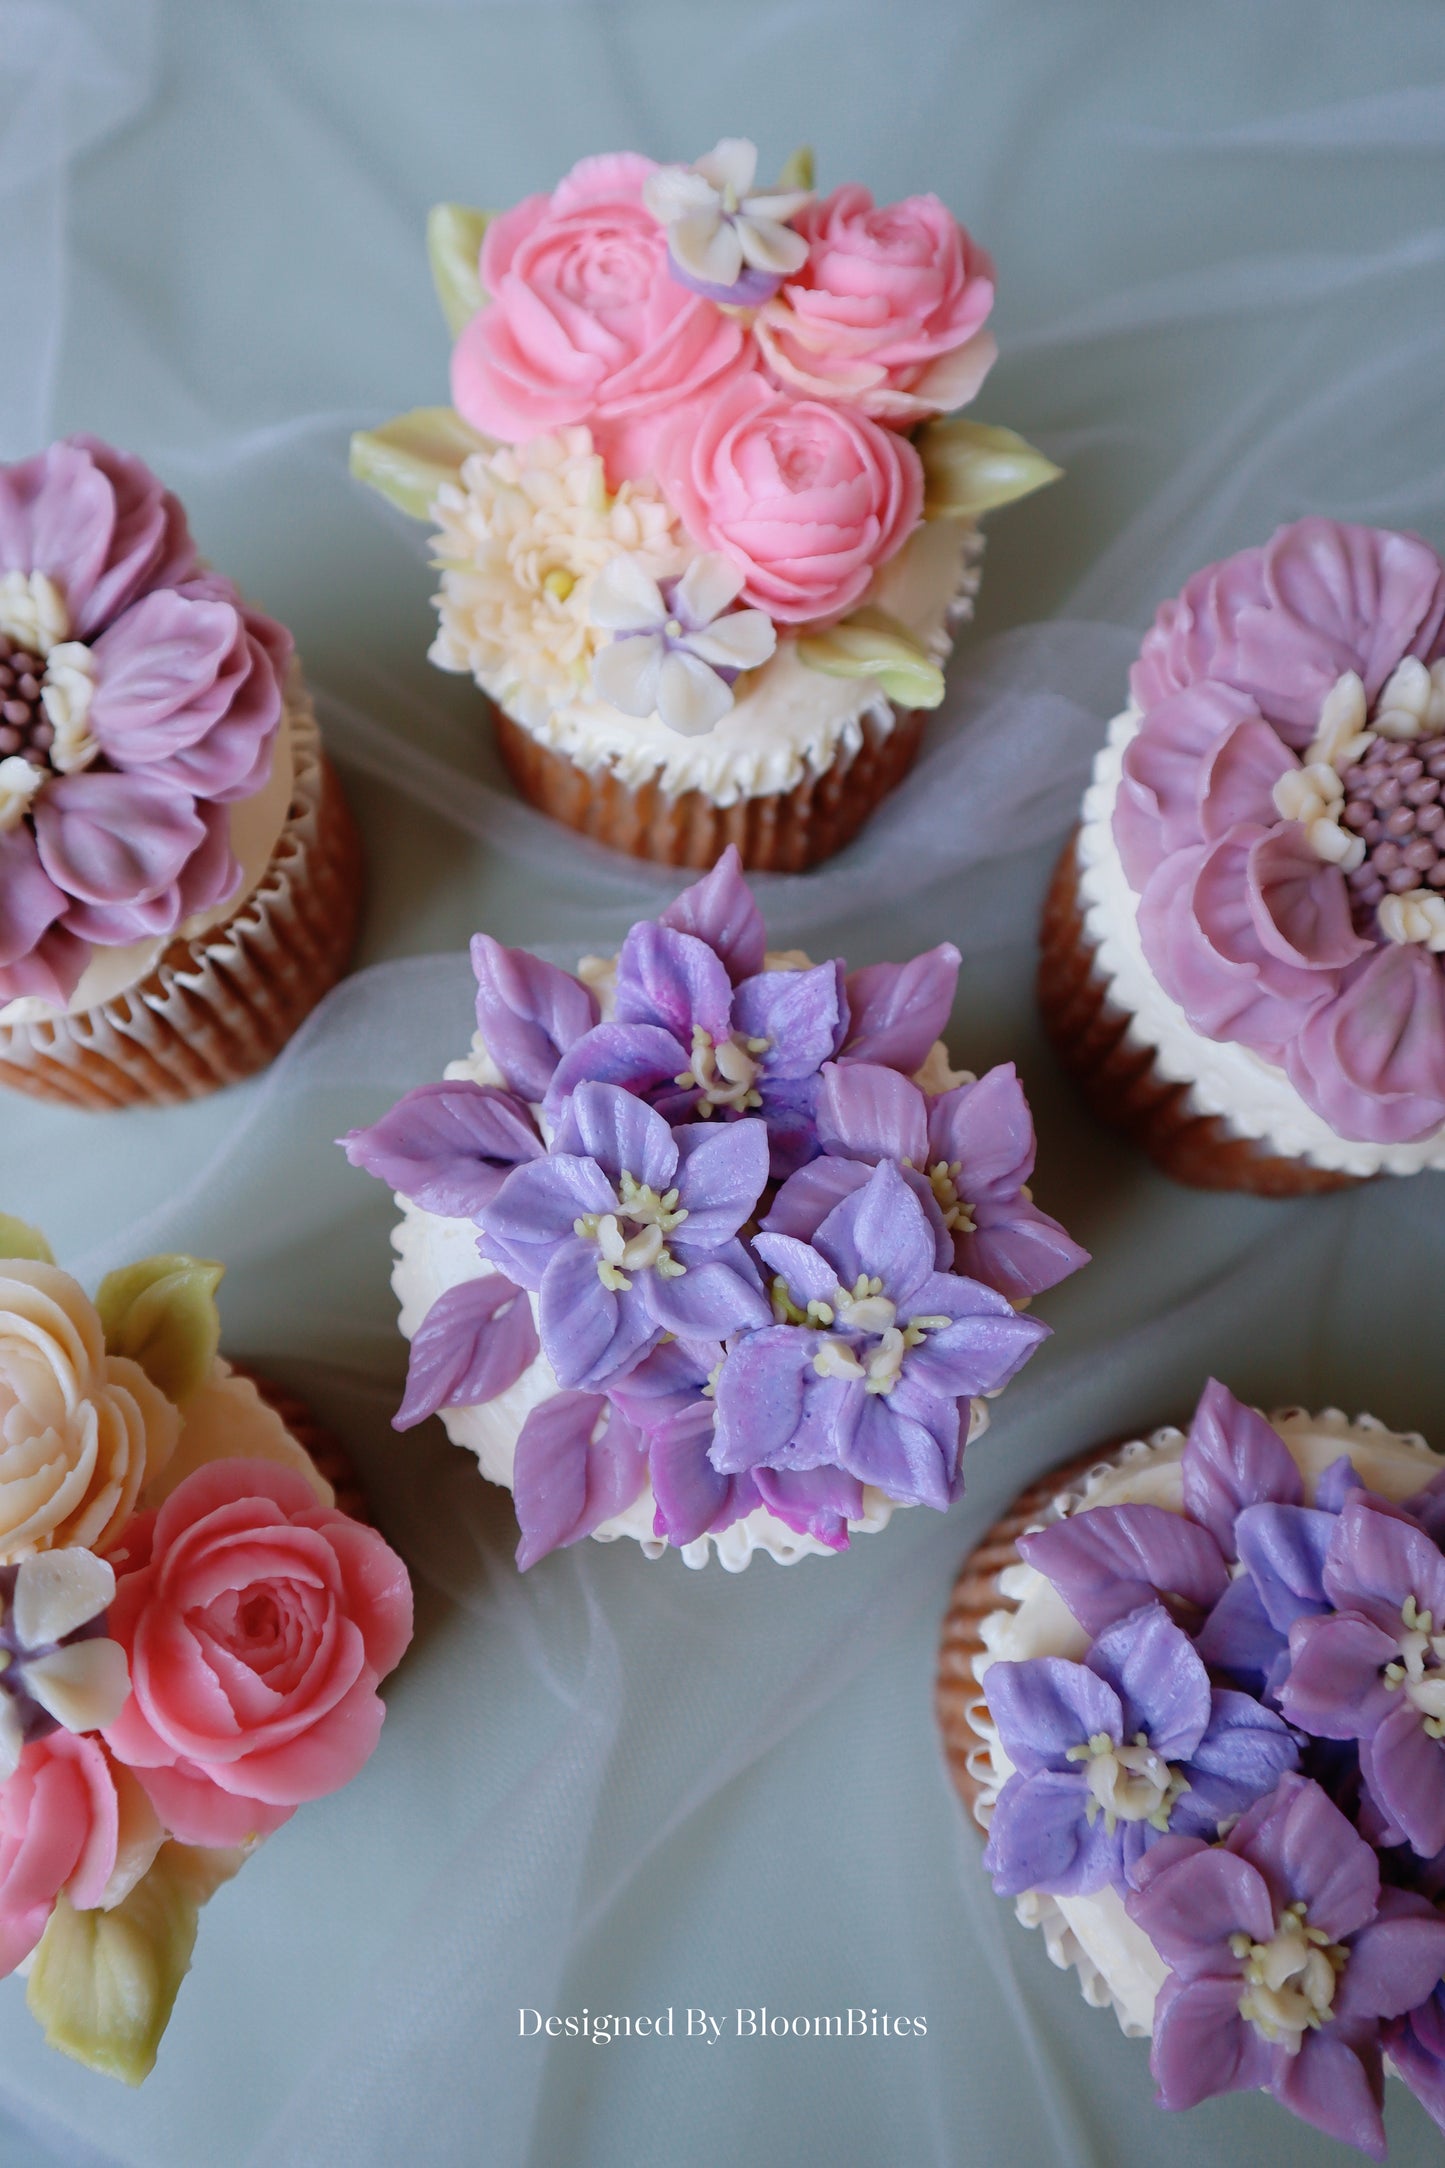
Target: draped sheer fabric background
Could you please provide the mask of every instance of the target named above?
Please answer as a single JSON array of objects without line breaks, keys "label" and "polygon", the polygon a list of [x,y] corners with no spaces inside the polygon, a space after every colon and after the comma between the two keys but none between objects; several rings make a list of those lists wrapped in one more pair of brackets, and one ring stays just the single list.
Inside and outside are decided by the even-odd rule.
[{"label": "draped sheer fabric background", "polygon": [[[136,2097],[45,2052],[15,1984],[0,1991],[0,2159],[17,2162],[646,2164],[773,2161],[1143,2163],[1347,2157],[1254,2097],[1160,2123],[1145,2063],[993,1900],[941,1770],[929,1709],[937,1623],[958,1558],[1028,1477],[1091,1441],[1186,1412],[1210,1368],[1256,1399],[1365,1407],[1445,1443],[1440,1176],[1290,1206],[1178,1192],[1088,1125],[1055,1072],[1031,1014],[1032,933],[1042,885],[1143,623],[1194,566],[1311,509],[1445,533],[1445,25],[1436,1],[825,0],[0,0],[0,457],[86,427],[143,452],[187,498],[204,548],[294,628],[368,836],[373,888],[362,962],[269,1075],[210,1104],[90,1120],[6,1101],[3,1194],[84,1277],[162,1244],[225,1257],[228,1345],[305,1390],[345,1433],[418,1583],[421,1626],[374,1763],[346,1794],[301,1813],[212,1904],[158,2071]],[[847,857],[812,877],[762,883],[775,936],[863,962],[955,938],[966,958],[952,1050],[975,1067],[1016,1056],[1040,1120],[1039,1198],[1095,1251],[1095,1265],[1042,1306],[1057,1335],[999,1408],[954,1514],[908,1514],[843,1560],[728,1576],[587,1543],[519,1579],[509,1506],[432,1427],[401,1440],[387,1428],[404,1367],[388,1282],[390,1202],[330,1145],[465,1046],[471,1022],[464,940],[479,925],[566,958],[607,946],[677,883],[579,844],[516,804],[500,781],[473,690],[430,670],[425,538],[347,482],[348,431],[445,394],[446,345],[421,250],[425,207],[447,195],[501,206],[605,146],[686,159],[728,131],[754,134],[766,166],[810,139],[825,184],[860,178],[882,198],[935,187],[999,257],[1001,360],[978,411],[1021,428],[1069,468],[1065,483],[992,523],[982,600],[922,766]],[[518,2009],[647,2011],[668,2005],[813,2014],[858,2006],[927,2017],[926,2040],[547,2044],[518,2038]],[[1410,2100],[1387,2114],[1397,2162],[1437,2160],[1439,2139]]]}]

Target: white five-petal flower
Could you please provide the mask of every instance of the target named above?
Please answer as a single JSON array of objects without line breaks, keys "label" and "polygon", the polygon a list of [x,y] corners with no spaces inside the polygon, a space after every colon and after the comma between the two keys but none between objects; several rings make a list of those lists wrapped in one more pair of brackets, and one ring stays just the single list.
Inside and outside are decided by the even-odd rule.
[{"label": "white five-petal flower", "polygon": [[757,148],[750,140],[726,138],[691,167],[665,166],[654,171],[644,183],[643,200],[648,210],[667,230],[669,249],[676,264],[693,279],[718,288],[732,288],[748,270],[775,282],[800,269],[808,256],[808,243],[787,225],[811,200],[811,190],[752,194],[757,162]]},{"label": "white five-petal flower", "polygon": [[762,665],[776,650],[776,634],[771,620],[760,610],[731,608],[744,584],[744,573],[719,553],[697,556],[680,579],[661,586],[634,557],[620,553],[596,576],[589,599],[590,622],[613,635],[592,661],[592,679],[597,695],[625,713],[641,718],[657,714],[667,728],[687,737],[708,732],[734,704],[730,676]]},{"label": "white five-petal flower", "polygon": [[81,1548],[65,1548],[31,1556],[18,1564],[10,1601],[0,1619],[0,1781],[14,1773],[25,1744],[26,1702],[37,1706],[60,1727],[78,1733],[99,1729],[115,1720],[130,1693],[126,1653],[117,1643],[97,1636],[78,1640],[67,1639],[108,1608],[115,1594],[115,1574],[108,1562]]}]

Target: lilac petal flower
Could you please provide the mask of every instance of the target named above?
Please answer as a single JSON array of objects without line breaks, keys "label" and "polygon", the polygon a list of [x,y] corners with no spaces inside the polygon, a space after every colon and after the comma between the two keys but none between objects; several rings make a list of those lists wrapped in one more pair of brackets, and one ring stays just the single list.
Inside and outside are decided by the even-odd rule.
[{"label": "lilac petal flower", "polygon": [[881,1277],[891,1301],[902,1306],[934,1271],[936,1251],[932,1232],[918,1202],[895,1167],[885,1162],[876,1168],[865,1186],[843,1200],[818,1228],[813,1244],[834,1268],[842,1285],[852,1288],[861,1276]]},{"label": "lilac petal flower", "polygon": [[846,983],[852,1025],[842,1051],[846,1057],[886,1065],[910,1074],[921,1066],[933,1044],[942,1036],[952,1009],[961,957],[954,944],[944,943],[907,963],[866,966],[850,974]]},{"label": "lilac petal flower", "polygon": [[[579,1087],[570,1100],[565,1144],[559,1132],[558,1145],[563,1151],[574,1151],[597,1164],[612,1183],[618,1182],[625,1173],[659,1191],[670,1188],[678,1167],[678,1145],[665,1120],[644,1102],[615,1087],[589,1083]],[[727,1231],[735,1232],[737,1221]]]},{"label": "lilac petal flower", "polygon": [[962,1435],[959,1401],[931,1394],[905,1374],[886,1401],[855,1386],[851,1396],[852,1423],[845,1429],[840,1422],[835,1456],[842,1467],[896,1500],[924,1504],[942,1512],[960,1494],[957,1482]]},{"label": "lilac petal flower", "polygon": [[1299,1751],[1295,1736],[1281,1718],[1249,1694],[1215,1687],[1212,1692],[1210,1718],[1204,1734],[1187,1758],[1189,1790],[1179,1801],[1171,1822],[1183,1831],[1196,1831],[1211,1838],[1217,1835],[1220,1825],[1244,1811],[1253,1801],[1272,1791],[1282,1775],[1298,1767]]},{"label": "lilac petal flower", "polygon": [[1156,1997],[1149,2064],[1158,2088],[1158,2105],[1171,2110],[1185,2110],[1219,2094],[1268,2086],[1275,2059],[1261,2035],[1238,2015],[1241,1988],[1238,1976],[1208,1974],[1186,1977],[1176,1973],[1167,1978]]},{"label": "lilac petal flower", "polygon": [[763,919],[744,877],[736,845],[729,845],[708,875],[681,893],[661,915],[661,924],[703,940],[719,958],[735,984],[763,970],[766,942]]},{"label": "lilac petal flower", "polygon": [[1354,1613],[1332,1613],[1297,1621],[1290,1634],[1290,1671],[1280,1693],[1281,1706],[1289,1720],[1314,1735],[1330,1738],[1357,1739],[1369,1737],[1399,1699],[1399,1692],[1387,1685],[1381,1673],[1398,1654],[1398,1638]]},{"label": "lilac petal flower", "polygon": [[986,1694],[990,1713],[1009,1761],[1022,1776],[1045,1770],[1077,1774],[1077,1760],[1072,1756],[1079,1743],[1101,1732],[1117,1743],[1124,1736],[1126,1716],[1122,1698],[1103,1671],[1062,1658],[1040,1657],[1015,1662],[1001,1661],[990,1665],[986,1674]]},{"label": "lilac petal flower", "polygon": [[1317,1784],[1295,1774],[1283,1778],[1274,1793],[1248,1810],[1226,1840],[1227,1848],[1246,1858],[1262,1873],[1278,1909],[1299,1901],[1306,1905],[1311,1924],[1336,1942],[1358,1933],[1374,1916],[1379,1900],[1380,1880],[1377,1856]]},{"label": "lilac petal flower", "polygon": [[473,1218],[492,1200],[511,1168],[541,1156],[544,1150],[525,1104],[510,1093],[465,1079],[420,1086],[409,1092],[373,1126],[350,1131],[340,1142],[351,1164],[369,1172],[425,1210],[447,1217]]},{"label": "lilac petal flower", "polygon": [[686,1069],[689,1056],[677,1038],[661,1027],[608,1021],[599,1023],[571,1045],[556,1064],[543,1104],[548,1118],[559,1123],[571,1096],[579,1085],[588,1081],[608,1083],[648,1100],[656,1098],[665,1119],[689,1110],[696,1096],[676,1088],[675,1078]]},{"label": "lilac petal flower", "polygon": [[509,1086],[530,1103],[541,1103],[561,1055],[599,1020],[596,1001],[589,990],[569,974],[521,950],[508,950],[487,935],[476,935],[471,943],[471,960],[478,987],[476,1006],[477,1022],[489,1051]]},{"label": "lilac petal flower", "polygon": [[1396,1694],[1395,1704],[1360,1745],[1361,1771],[1368,1793],[1417,1854],[1428,1858],[1445,1846],[1445,1744],[1425,1731],[1419,1712]]},{"label": "lilac petal flower", "polygon": [[1201,1394],[1181,1458],[1184,1508],[1191,1518],[1211,1532],[1226,1559],[1236,1558],[1234,1527],[1242,1510],[1263,1503],[1297,1506],[1303,1502],[1303,1484],[1298,1468],[1280,1436],[1265,1419],[1211,1377]]},{"label": "lilac petal flower", "polygon": [[722,1473],[737,1473],[763,1466],[809,1469],[835,1460],[835,1421],[846,1400],[842,1379],[815,1377],[812,1364],[824,1336],[782,1324],[749,1335],[734,1348],[720,1373],[716,1389],[717,1431],[712,1450],[713,1463]]},{"label": "lilac petal flower", "polygon": [[1274,1929],[1274,1906],[1270,1886],[1255,1864],[1231,1848],[1209,1845],[1196,1836],[1166,1836],[1140,1865],[1136,1886],[1125,1899],[1129,1917],[1144,1931],[1167,1966],[1185,1980],[1233,1972],[1237,2002],[1240,1960],[1229,1953],[1230,1935],[1241,1930],[1255,1942],[1267,1943]]},{"label": "lilac petal flower", "polygon": [[1071,1238],[1061,1224],[1021,1196],[1007,1203],[984,1201],[973,1206],[974,1228],[955,1237],[954,1254],[956,1269],[996,1289],[1017,1303],[1051,1288],[1090,1261],[1090,1254]]},{"label": "lilac petal flower", "polygon": [[498,1273],[462,1282],[446,1290],[433,1305],[412,1338],[405,1397],[392,1423],[397,1430],[411,1429],[442,1407],[482,1405],[510,1388],[537,1357],[540,1345],[526,1294]]},{"label": "lilac petal flower", "polygon": [[1288,1634],[1296,1619],[1320,1615],[1330,1607],[1323,1586],[1324,1560],[1334,1531],[1336,1516],[1313,1507],[1262,1504],[1245,1508],[1236,1522],[1235,1540],[1240,1561],[1247,1569],[1269,1622],[1280,1634]]},{"label": "lilac petal flower", "polygon": [[1156,1598],[1171,1599],[1187,1611],[1208,1611],[1222,1594],[1228,1577],[1225,1563],[1212,1537],[1181,1514],[1147,1504],[1095,1508],[1020,1537],[1020,1554],[1054,1585],[1079,1623],[1092,1635]]},{"label": "lilac petal flower", "polygon": [[710,1249],[732,1240],[753,1212],[768,1178],[768,1147],[765,1126],[758,1120],[723,1126],[698,1124],[681,1127],[672,1132],[677,1154],[676,1179],[689,1209],[674,1246],[681,1254],[699,1247]]},{"label": "lilac petal flower", "polygon": [[672,1247],[675,1258],[686,1267],[684,1273],[670,1279],[649,1273],[646,1284],[645,1303],[656,1329],[686,1337],[708,1337],[767,1324],[770,1314],[746,1250],[739,1242],[721,1244],[707,1254],[696,1254],[675,1238]]},{"label": "lilac petal flower", "polygon": [[768,1041],[763,1071],[769,1080],[787,1081],[813,1077],[834,1053],[848,1020],[838,964],[827,963],[813,967],[765,972],[744,982],[737,990],[732,1005],[732,1026],[748,1037]]},{"label": "lilac petal flower", "polygon": [[509,1174],[483,1213],[478,1251],[531,1291],[539,1291],[545,1269],[556,1248],[574,1238],[577,1219],[590,1215],[598,1217],[617,1210],[618,1200],[614,1186],[596,1162],[579,1154],[557,1154],[520,1165]]},{"label": "lilac petal flower", "polygon": [[1088,1668],[1109,1685],[1117,1697],[1122,1711],[1120,1738],[1147,1732],[1151,1746],[1169,1762],[1188,1761],[1204,1735],[1211,1719],[1211,1691],[1207,1673],[1188,1638],[1157,1602],[1112,1624],[1095,1641],[1086,1660]]},{"label": "lilac petal flower", "polygon": [[531,1410],[517,1440],[513,1471],[513,1499],[522,1534],[516,1557],[524,1571],[552,1550],[574,1543],[630,1505],[643,1487],[646,1465],[642,1441],[621,1411],[603,1398],[579,1392],[562,1392]]},{"label": "lilac petal flower", "polygon": [[1445,1622],[1445,1555],[1421,1528],[1369,1494],[1355,1493],[1346,1501],[1337,1519],[1324,1566],[1324,1591],[1336,1605],[1359,1611],[1389,1632],[1398,1624],[1404,1599],[1411,1597],[1419,1610]]},{"label": "lilac petal flower", "polygon": [[1230,1581],[1194,1639],[1199,1655],[1208,1668],[1238,1677],[1257,1694],[1274,1691],[1288,1667],[1288,1641],[1271,1623],[1253,1578],[1247,1573]]},{"label": "lilac petal flower", "polygon": [[635,1285],[621,1292],[609,1288],[599,1281],[596,1250],[592,1245],[579,1241],[555,1249],[544,1271],[538,1295],[538,1321],[543,1347],[561,1386],[594,1393],[621,1376],[657,1341],[659,1328]]},{"label": "lilac petal flower", "polygon": [[752,1474],[725,1476],[714,1468],[707,1454],[713,1436],[714,1412],[710,1403],[700,1399],[668,1416],[648,1435],[649,1467],[656,1504],[654,1532],[680,1548],[708,1532],[720,1532],[761,1503]]},{"label": "lilac petal flower", "polygon": [[1343,2038],[1317,2034],[1306,2038],[1295,2056],[1277,2060],[1270,2088],[1276,2098],[1303,2121],[1379,2160],[1385,2159],[1386,2147],[1381,2111],[1383,2104],[1383,2075],[1377,2043],[1371,2040],[1358,2044]]},{"label": "lilac petal flower", "polygon": [[969,1201],[1011,1199],[1031,1176],[1037,1151],[1031,1113],[1013,1063],[998,1065],[974,1082],[955,1087],[932,1101],[929,1113],[929,1156],[962,1163]]},{"label": "lilac petal flower", "polygon": [[875,1164],[885,1159],[909,1162],[916,1167],[924,1166],[929,1150],[928,1103],[922,1090],[898,1070],[871,1062],[848,1060],[823,1066],[817,1106],[817,1134],[824,1151]]},{"label": "lilac petal flower", "polygon": [[752,1472],[760,1502],[777,1518],[798,1533],[810,1535],[830,1549],[845,1550],[849,1547],[848,1523],[862,1519],[864,1508],[862,1484],[839,1468],[821,1466],[807,1471],[759,1467]]},{"label": "lilac petal flower", "polygon": [[1445,1471],[1404,1502],[1402,1510],[1419,1523],[1439,1546],[1445,1549]]},{"label": "lilac petal flower", "polygon": [[984,1285],[957,1275],[933,1274],[916,1288],[906,1306],[912,1317],[949,1318],[947,1326],[929,1326],[921,1343],[911,1351],[906,1367],[908,1376],[935,1393],[957,1398],[997,1392],[1012,1379],[1052,1330],[1037,1319],[1018,1314],[1004,1297]]},{"label": "lilac petal flower", "polygon": [[1086,1787],[1078,1774],[1045,1769],[1029,1775],[1015,1775],[1007,1781],[996,1804],[982,1861],[998,1895],[1016,1895],[1033,1888],[1063,1895],[1085,1894],[1107,1886],[1115,1877],[1118,1845],[1107,1833],[1102,1815],[1090,1822],[1085,1815]]},{"label": "lilac petal flower", "polygon": [[[1342,1454],[1326,1468],[1316,1481],[1314,1503],[1315,1509],[1335,1516],[1341,1511],[1347,1499],[1356,1491],[1366,1488],[1348,1455]],[[1411,1509],[1413,1501],[1407,1501],[1406,1511]]]},{"label": "lilac petal flower", "polygon": [[1445,1915],[1420,1894],[1387,1887],[1381,1889],[1376,1917],[1352,1940],[1350,1958],[1337,1992],[1335,2011],[1341,2022],[1355,2018],[1400,2018],[1432,1996],[1445,1974]]},{"label": "lilac petal flower", "polygon": [[1445,1981],[1432,1994],[1403,2016],[1387,2023],[1383,2031],[1383,2044],[1393,2066],[1432,2119],[1445,2132]]},{"label": "lilac petal flower", "polygon": [[761,1225],[767,1231],[787,1235],[808,1243],[837,1204],[867,1184],[872,1172],[872,1162],[828,1156],[816,1158],[794,1173],[784,1182]]},{"label": "lilac petal flower", "polygon": [[636,924],[626,936],[617,966],[616,1013],[619,1023],[658,1026],[672,1034],[684,1047],[691,1047],[695,1027],[703,1029],[716,1041],[730,1034],[733,991],[726,969],[704,941],[656,922]]}]

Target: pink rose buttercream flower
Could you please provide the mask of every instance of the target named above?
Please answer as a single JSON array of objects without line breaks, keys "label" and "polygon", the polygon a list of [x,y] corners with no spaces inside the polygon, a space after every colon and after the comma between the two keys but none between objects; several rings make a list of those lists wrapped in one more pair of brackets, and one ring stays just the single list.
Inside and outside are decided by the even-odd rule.
[{"label": "pink rose buttercream flower", "polygon": [[742,601],[778,622],[801,623],[838,617],[860,600],[878,566],[898,550],[921,518],[924,473],[913,445],[855,411],[778,393],[753,372],[679,418],[657,449],[664,488],[700,549],[719,552],[745,572]]},{"label": "pink rose buttercream flower", "polygon": [[57,1731],[27,1747],[15,1772],[0,1786],[0,1974],[8,1974],[36,1948],[60,1892],[82,1911],[119,1899],[150,1863],[163,1836],[158,1821],[129,1773],[115,1765],[98,1738]]},{"label": "pink rose buttercream flower", "polygon": [[248,1460],[205,1465],[180,1485],[154,1516],[141,1516],[126,1533],[108,1631],[128,1651],[133,1694],[105,1736],[117,1759],[134,1768],[167,1828],[184,1842],[223,1846],[274,1830],[302,1803],[340,1788],[358,1772],[376,1745],[384,1712],[375,1687],[401,1658],[413,1629],[410,1585],[402,1563],[375,1531],[318,1502],[306,1481],[289,1471]]},{"label": "pink rose buttercream flower", "polygon": [[878,208],[866,188],[848,184],[798,215],[794,227],[810,243],[807,263],[760,312],[755,331],[769,368],[781,384],[809,396],[845,402],[884,422],[903,428],[974,398],[995,358],[996,345],[984,326],[994,299],[994,265],[937,197],[928,193]]},{"label": "pink rose buttercream flower", "polygon": [[530,196],[489,224],[481,251],[480,278],[489,300],[459,335],[451,360],[454,405],[474,429],[512,443],[580,423],[588,424],[614,486],[647,470],[656,433],[678,402],[712,390],[746,363],[747,341],[740,323],[669,275],[666,232],[642,203],[642,186],[654,165],[632,154],[585,158],[550,196]]}]

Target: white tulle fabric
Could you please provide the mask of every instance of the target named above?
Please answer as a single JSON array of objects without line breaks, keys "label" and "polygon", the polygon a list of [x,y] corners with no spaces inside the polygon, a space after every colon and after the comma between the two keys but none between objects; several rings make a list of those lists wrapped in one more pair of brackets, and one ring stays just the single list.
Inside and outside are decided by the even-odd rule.
[{"label": "white tulle fabric", "polygon": [[[63,1262],[87,1277],[162,1245],[225,1257],[227,1345],[308,1393],[346,1437],[418,1585],[420,1627],[373,1764],[343,1795],[300,1813],[211,1904],[158,2070],[135,2097],[45,2051],[16,1982],[0,1987],[0,2152],[37,2163],[465,2164],[652,2168],[766,2161],[1152,2163],[1324,2159],[1324,2143],[1252,2097],[1161,2122],[1140,2045],[1123,2042],[990,1895],[936,1752],[929,1697],[938,1621],[960,1556],[1031,1475],[1090,1443],[1178,1416],[1212,1368],[1255,1399],[1363,1406],[1445,1444],[1440,1176],[1287,1205],[1179,1192],[1090,1126],[1051,1064],[1031,1012],[1032,938],[1041,889],[1144,622],[1195,566],[1314,509],[1445,535],[1445,72],[1435,12],[1413,0],[1213,0],[1208,8],[996,7],[983,0],[798,0],[719,13],[705,1],[504,4],[425,0],[0,0],[1,457],[88,427],[145,453],[186,497],[205,551],[293,625],[371,851],[372,901],[363,959],[270,1073],[208,1105],[93,1119],[6,1100],[3,1208],[44,1224]],[[465,937],[478,926],[563,959],[606,949],[679,883],[586,846],[517,804],[501,780],[472,687],[431,670],[426,538],[347,481],[348,431],[445,396],[446,347],[420,245],[426,205],[446,195],[501,206],[606,145],[687,162],[728,130],[753,136],[771,173],[801,135],[816,143],[822,187],[862,179],[883,199],[935,187],[998,256],[1000,361],[977,411],[1023,430],[1070,470],[1060,486],[992,521],[980,606],[917,771],[845,857],[807,877],[759,883],[774,938],[863,963],[954,938],[966,959],[951,1051],[970,1066],[1017,1058],[1040,1120],[1039,1200],[1096,1252],[1096,1264],[1039,1306],[1057,1334],[996,1410],[954,1514],[910,1513],[848,1557],[732,1577],[587,1543],[519,1578],[509,1504],[439,1432],[390,1433],[404,1363],[388,1281],[391,1202],[331,1145],[464,1048],[471,1025]],[[926,2039],[688,2041],[687,2008],[794,2015],[862,2009],[926,2017]],[[676,2037],[607,2047],[519,2038],[518,2010],[650,2012],[673,2005]],[[1397,2163],[1436,2160],[1439,2140],[1403,2095],[1387,2111]]]}]

